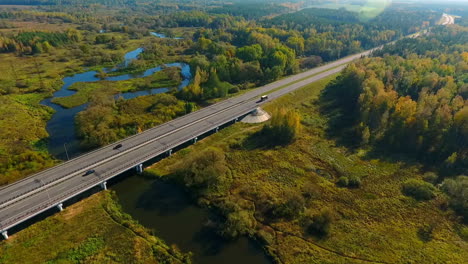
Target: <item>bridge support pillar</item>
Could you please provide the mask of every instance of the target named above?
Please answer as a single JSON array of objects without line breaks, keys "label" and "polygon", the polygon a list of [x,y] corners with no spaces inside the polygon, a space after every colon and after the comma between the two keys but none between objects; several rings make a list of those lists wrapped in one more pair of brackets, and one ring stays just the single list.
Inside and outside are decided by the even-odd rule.
[{"label": "bridge support pillar", "polygon": [[193,137],[193,143],[196,143],[198,139],[196,136],[194,139]]},{"label": "bridge support pillar", "polygon": [[215,132],[217,133],[219,131],[219,127],[216,127]]},{"label": "bridge support pillar", "polygon": [[105,190],[107,190],[107,182],[105,181],[100,184],[102,189]]},{"label": "bridge support pillar", "polygon": [[238,118],[237,117],[234,119],[234,123],[237,123],[238,122]]},{"label": "bridge support pillar", "polygon": [[172,149],[171,149],[167,151],[168,156],[171,156],[172,154]]},{"label": "bridge support pillar", "polygon": [[61,211],[63,211],[63,203],[59,203],[57,206],[57,208]]},{"label": "bridge support pillar", "polygon": [[135,167],[135,168],[137,172],[137,173],[141,174],[143,171],[143,164],[140,164]]},{"label": "bridge support pillar", "polygon": [[9,237],[7,231],[5,230],[6,231],[2,231],[1,233],[4,239],[7,240]]}]

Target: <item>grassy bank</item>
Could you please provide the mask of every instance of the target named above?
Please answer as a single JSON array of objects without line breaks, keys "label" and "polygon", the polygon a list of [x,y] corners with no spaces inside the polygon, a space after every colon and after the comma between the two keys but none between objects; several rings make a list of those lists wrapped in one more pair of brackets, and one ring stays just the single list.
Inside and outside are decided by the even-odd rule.
[{"label": "grassy bank", "polygon": [[35,224],[11,236],[9,240],[0,242],[0,263],[130,263],[190,263],[188,254],[182,253],[176,249],[168,246],[161,240],[153,236],[143,227],[122,212],[113,194],[107,191],[96,194],[65,209],[64,211]]},{"label": "grassy bank", "polygon": [[52,109],[44,106],[40,106],[39,102],[44,98],[44,94],[21,94],[19,95],[8,95],[0,96],[0,185],[10,183],[27,175],[54,165],[56,163],[48,153],[43,140],[48,136],[47,132],[45,128],[45,124],[52,114]]},{"label": "grassy bank", "polygon": [[53,102],[67,108],[75,107],[87,103],[93,94],[98,90],[106,90],[110,93],[118,93],[131,92],[133,91],[150,89],[167,87],[168,88],[177,86],[179,82],[170,77],[165,71],[161,71],[149,76],[121,81],[104,81],[106,80],[95,82],[82,82],[76,83],[68,88],[78,92],[70,96],[54,98],[52,101]]},{"label": "grassy bank", "polygon": [[[0,91],[0,186],[9,183],[56,164],[55,160],[48,154],[45,143],[48,136],[46,125],[54,110],[39,104],[42,100],[48,97],[62,86],[62,80],[65,76],[84,71],[83,61],[70,56],[68,48],[54,48],[48,53],[32,56],[18,56],[12,53],[0,54]],[[141,46],[144,42],[155,38],[148,37],[141,39],[129,40],[121,51],[126,52],[133,50]],[[95,46],[108,50],[102,45]]]},{"label": "grassy bank", "polygon": [[[364,151],[352,153],[347,149],[336,145],[334,141],[326,139],[327,120],[319,112],[317,100],[322,89],[331,78],[317,82],[268,104],[264,108],[270,112],[281,107],[295,108],[302,117],[302,130],[294,143],[283,147],[265,148],[256,144],[253,134],[261,129],[263,124],[250,125],[239,123],[225,129],[154,165],[147,173],[160,177],[171,177],[180,180],[178,171],[208,147],[214,147],[223,151],[228,172],[222,187],[208,195],[199,194],[199,203],[219,209],[231,224],[228,228],[237,230],[242,234],[250,234],[265,243],[265,249],[279,263],[461,263],[468,258],[468,243],[459,236],[460,226],[455,215],[446,206],[446,196],[437,191],[436,198],[425,202],[419,202],[401,193],[402,183],[411,178],[422,178],[421,168],[417,165],[365,159]],[[271,212],[289,202],[293,196],[297,202],[299,213],[293,217],[272,217]],[[311,233],[306,224],[325,214],[329,217],[329,230],[324,234]],[[357,188],[338,187],[340,176],[359,181]]]}]

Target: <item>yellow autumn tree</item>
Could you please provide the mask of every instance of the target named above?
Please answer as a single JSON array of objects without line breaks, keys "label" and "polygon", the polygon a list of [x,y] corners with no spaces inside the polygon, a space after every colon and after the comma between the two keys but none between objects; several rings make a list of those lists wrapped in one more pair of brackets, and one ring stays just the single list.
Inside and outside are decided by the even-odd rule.
[{"label": "yellow autumn tree", "polygon": [[270,124],[265,126],[262,131],[268,138],[269,144],[274,145],[283,145],[288,144],[293,142],[299,132],[301,127],[300,120],[300,116],[295,110],[283,108],[280,108],[272,113],[272,118]]}]

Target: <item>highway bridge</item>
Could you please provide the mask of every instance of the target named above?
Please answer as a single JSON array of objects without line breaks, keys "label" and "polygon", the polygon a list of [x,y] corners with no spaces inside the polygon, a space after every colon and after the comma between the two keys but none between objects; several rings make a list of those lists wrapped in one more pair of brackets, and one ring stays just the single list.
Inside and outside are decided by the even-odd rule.
[{"label": "highway bridge", "polygon": [[[0,232],[6,240],[9,229],[53,207],[63,211],[63,202],[99,185],[105,190],[108,180],[124,172],[134,168],[140,173],[143,169],[143,163],[161,155],[171,155],[173,149],[190,141],[195,143],[198,137],[210,132],[217,132],[220,126],[235,122],[241,117],[247,114],[266,102],[274,99],[306,85],[341,71],[351,61],[367,55],[373,50],[369,50],[298,74],[263,86],[244,94],[222,101],[132,136],[120,141],[85,154],[6,186],[0,188]],[[269,94],[268,100],[258,101],[259,97],[264,94]],[[90,170],[95,170],[91,174],[84,176]],[[119,148],[114,147],[119,144],[123,145]]]}]

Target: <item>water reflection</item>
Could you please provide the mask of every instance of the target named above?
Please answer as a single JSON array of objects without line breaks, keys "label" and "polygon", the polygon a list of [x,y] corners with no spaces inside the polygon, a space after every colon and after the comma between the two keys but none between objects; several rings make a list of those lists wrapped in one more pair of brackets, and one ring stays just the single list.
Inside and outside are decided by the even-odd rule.
[{"label": "water reflection", "polygon": [[[171,38],[169,37],[168,37],[164,34],[162,33],[150,32],[151,35],[159,38]],[[177,39],[179,40],[184,38],[181,37],[174,37],[171,39]]]},{"label": "water reflection", "polygon": [[[77,91],[67,89],[76,82],[94,82],[102,80],[96,76],[97,71],[87,71],[89,72],[79,73],[72,76],[63,77],[63,85],[60,90],[56,91],[51,98],[44,99],[41,103],[54,109],[55,113],[46,125],[46,129],[49,134],[48,143],[48,151],[57,158],[66,160],[65,143],[70,157],[74,157],[81,154],[80,146],[75,127],[75,118],[76,114],[82,111],[86,108],[86,104],[68,109],[64,108],[59,105],[52,103],[52,99],[56,97],[64,97],[73,95]],[[105,78],[105,80],[114,81],[120,81],[146,77],[164,69],[166,67],[178,67],[181,69],[182,81],[178,88],[180,89],[188,85],[192,78],[189,64],[175,62],[167,64],[149,69],[141,73],[135,74],[124,74]],[[162,93],[169,91],[169,88],[157,88],[155,89],[124,93],[117,95],[127,99],[131,99],[139,96]],[[125,54],[124,64],[127,65],[131,60],[136,59],[143,50],[141,47]],[[111,72],[117,69],[105,69],[106,72]]]},{"label": "water reflection", "polygon": [[136,176],[131,176],[111,187],[116,191],[124,211],[128,213],[146,227],[154,229],[157,236],[162,238],[169,244],[175,244],[181,249],[186,252],[190,251],[194,253],[194,263],[207,264],[236,264],[240,263],[247,264],[267,264],[271,263],[264,254],[261,248],[253,242],[246,238],[241,238],[234,241],[226,241],[217,235],[211,221],[214,216],[194,204],[190,195],[177,185],[160,181],[155,181]]}]

